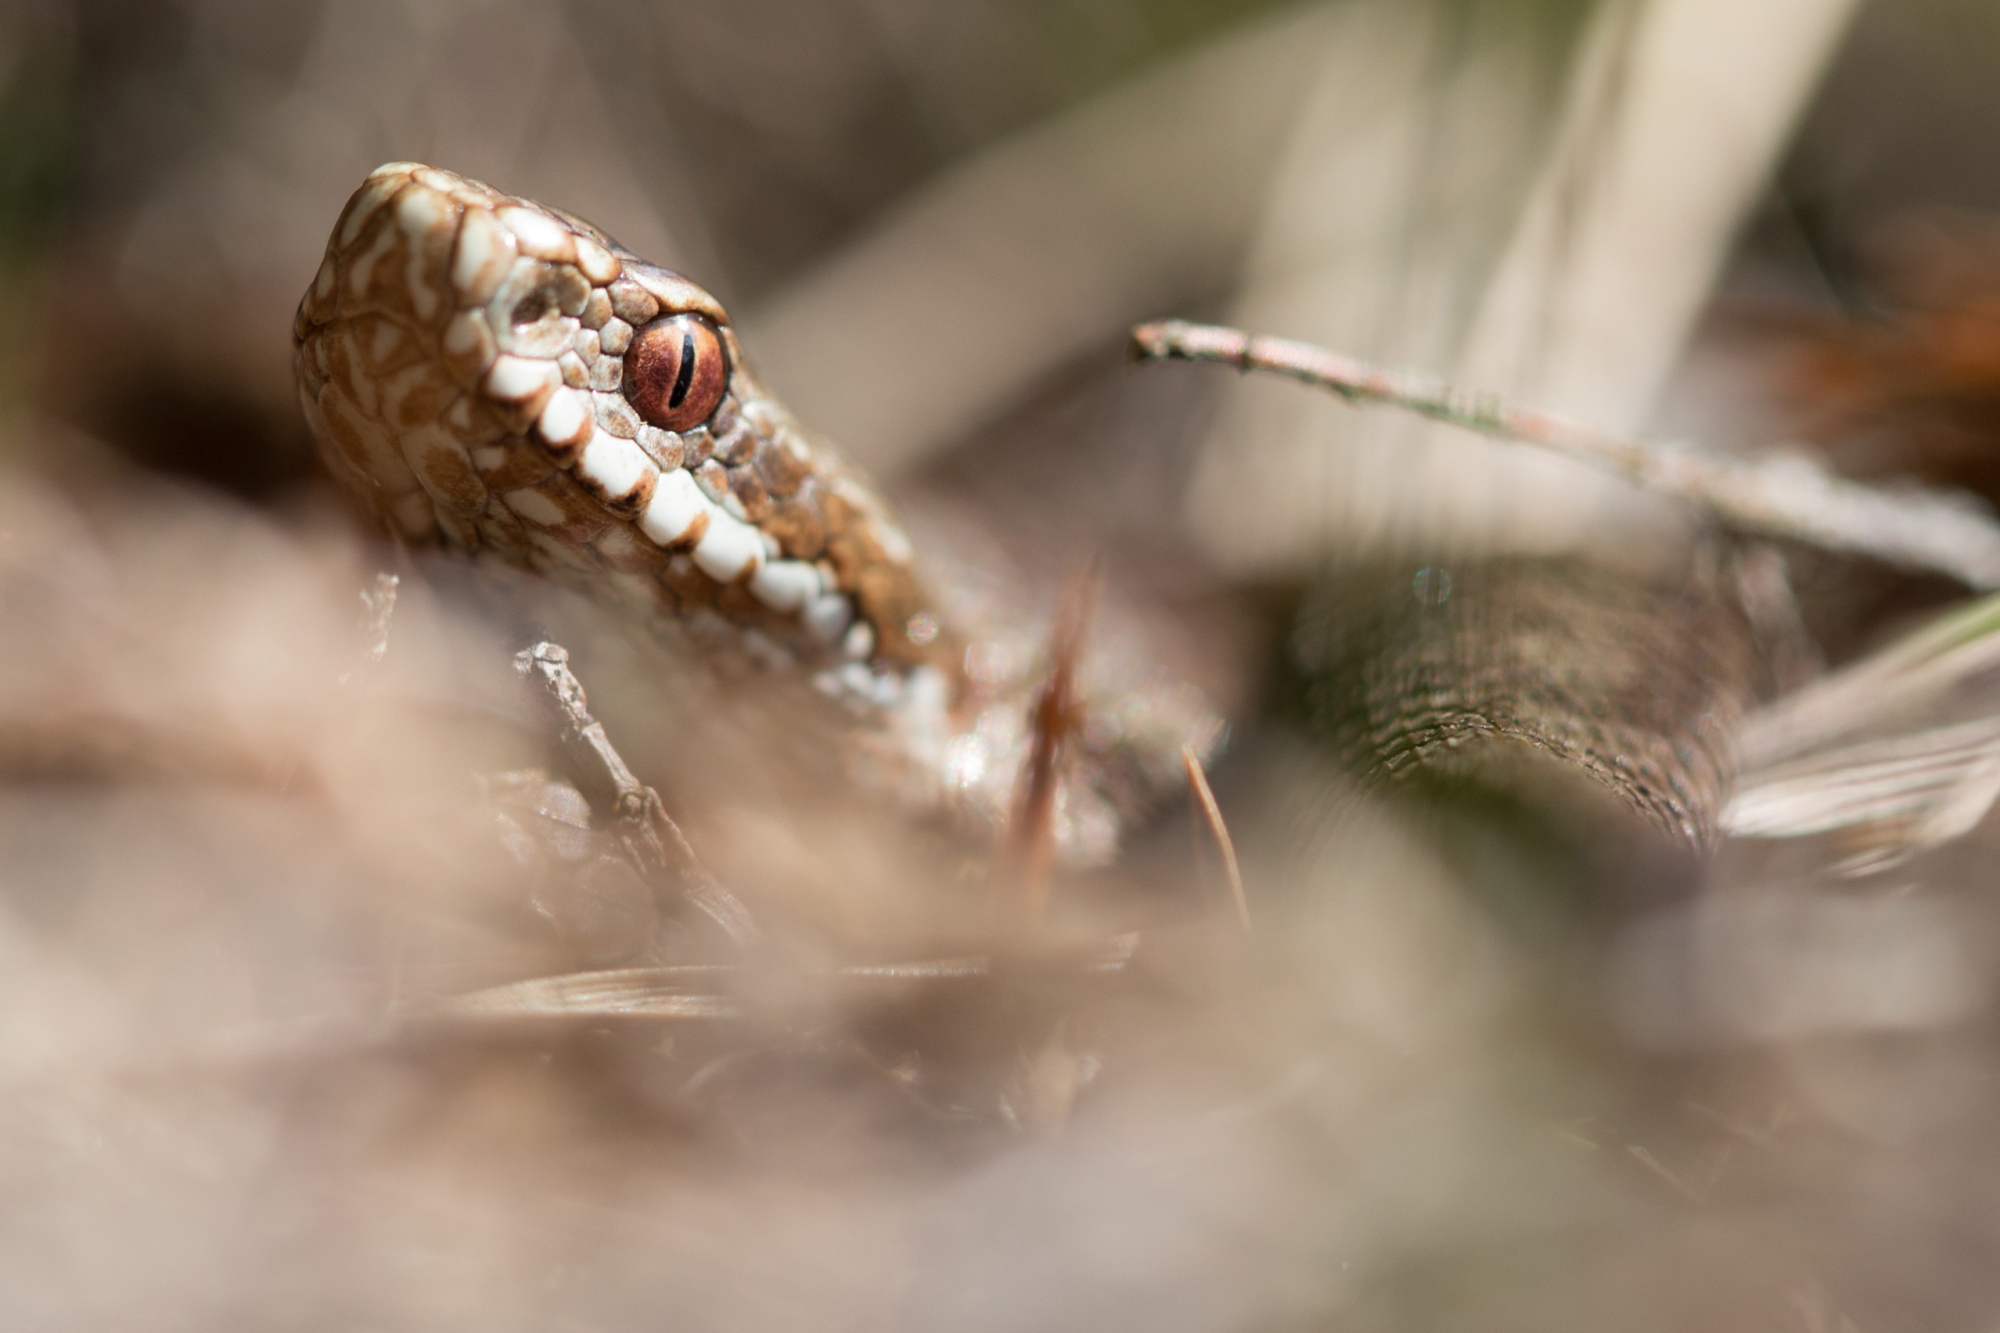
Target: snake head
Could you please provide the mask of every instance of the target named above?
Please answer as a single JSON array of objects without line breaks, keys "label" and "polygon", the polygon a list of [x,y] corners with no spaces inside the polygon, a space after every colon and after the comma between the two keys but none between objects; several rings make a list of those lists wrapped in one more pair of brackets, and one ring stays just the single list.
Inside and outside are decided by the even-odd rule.
[{"label": "snake head", "polygon": [[912,568],[912,548],[883,500],[831,446],[808,435],[754,376],[723,305],[686,277],[643,261],[586,221],[437,168],[396,162],[373,171],[346,205],[295,319],[296,369],[303,411],[330,470],[400,541],[488,553],[637,608],[666,633],[687,635],[705,651],[806,668],[828,692],[891,705],[926,666],[952,674],[956,655]]}]

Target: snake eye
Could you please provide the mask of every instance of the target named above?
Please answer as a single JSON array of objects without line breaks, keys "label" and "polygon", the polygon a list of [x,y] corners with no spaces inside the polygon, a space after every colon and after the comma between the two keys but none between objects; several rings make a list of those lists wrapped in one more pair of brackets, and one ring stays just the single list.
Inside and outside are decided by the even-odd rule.
[{"label": "snake eye", "polygon": [[684,313],[661,316],[635,333],[624,357],[623,388],[641,418],[665,431],[686,431],[711,418],[726,392],[729,375],[727,356],[714,323],[699,314]]}]

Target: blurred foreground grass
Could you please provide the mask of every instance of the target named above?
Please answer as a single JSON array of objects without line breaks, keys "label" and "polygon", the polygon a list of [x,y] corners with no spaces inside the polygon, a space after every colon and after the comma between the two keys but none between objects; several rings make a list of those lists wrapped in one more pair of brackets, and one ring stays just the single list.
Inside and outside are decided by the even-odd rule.
[{"label": "blurred foreground grass", "polygon": [[[992,1010],[946,1004],[920,1019],[841,1005],[723,1035],[645,1022],[413,1035],[399,1006],[565,968],[528,868],[506,855],[476,776],[543,761],[492,627],[416,580],[381,677],[355,690],[357,592],[385,558],[318,494],[286,380],[285,322],[341,197],[380,158],[426,155],[592,215],[825,349],[834,328],[887,396],[953,367],[870,366],[886,326],[834,279],[898,271],[917,297],[951,275],[866,267],[877,242],[950,220],[1029,182],[1117,186],[1135,161],[1098,150],[1208,86],[1213,107],[1250,104],[1212,71],[1267,70],[1265,139],[1164,156],[1168,188],[1119,217],[1199,213],[1225,156],[1252,174],[1327,164],[1334,197],[1385,181],[1384,247],[1335,256],[1382,281],[1368,330],[1450,360],[1475,290],[1411,260],[1423,218],[1464,225],[1454,273],[1490,274],[1508,221],[1462,204],[1527,192],[1442,149],[1508,106],[1523,162],[1558,112],[1580,34],[1647,7],[1461,1],[1414,7],[1416,88],[1457,90],[1371,159],[1301,158],[1316,39],[1363,74],[1403,68],[1360,44],[1363,8],[1084,0],[1058,4],[259,4],[20,6],[0,21],[0,394],[9,466],[0,493],[0,1323],[31,1329],[757,1328],[1982,1329],[2000,1320],[1994,920],[1986,824],[1868,879],[1838,878],[1845,837],[1726,845],[1695,886],[1609,908],[1511,817],[1382,802],[1258,690],[1314,566],[1245,580],[1211,565],[1181,520],[1216,398],[1188,378],[1131,378],[1110,357],[1131,303],[1219,307],[1296,233],[1260,191],[1120,288],[1121,234],[1027,199],[982,286],[1003,353],[912,440],[909,499],[1055,570],[1087,545],[1177,625],[1195,674],[1236,684],[1236,747],[1216,781],[1246,861],[1255,925],[1242,939],[1189,912],[1196,841],[1169,817],[1116,877],[1067,903],[1066,929],[1144,923],[1143,961],[1121,985],[1071,1000],[1060,1040],[1013,1050]],[[1977,5],[1867,5],[1737,249],[1662,412],[1728,444],[1785,423],[1756,320],[1866,311],[1862,235],[1899,207],[2000,205],[1990,147],[2000,46]],[[976,917],[978,877],[944,873],[828,794],[774,812],[676,753],[677,715],[615,634],[579,664],[595,703],[713,861],[785,898],[816,949],[900,949]],[[1842,658],[1950,590],[1796,552],[1805,621]],[[1074,1113],[1010,1125],[917,1095],[953,1059],[996,1087],[1067,1069]],[[1019,327],[994,314],[1056,254],[1105,283]],[[1418,495],[1454,477],[1383,466],[1383,495]],[[1950,704],[1986,714],[1977,677]],[[1073,344],[1042,336],[1078,308]]]}]

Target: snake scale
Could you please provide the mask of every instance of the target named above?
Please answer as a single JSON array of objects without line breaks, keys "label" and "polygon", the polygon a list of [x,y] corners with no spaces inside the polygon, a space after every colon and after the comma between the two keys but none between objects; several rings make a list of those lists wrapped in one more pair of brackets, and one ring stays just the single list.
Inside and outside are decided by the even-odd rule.
[{"label": "snake scale", "polygon": [[[403,543],[447,546],[543,574],[624,606],[706,666],[807,680],[909,805],[953,812],[989,829],[1004,821],[1025,751],[1028,675],[999,680],[920,575],[912,544],[884,499],[837,450],[802,427],[755,376],[724,307],[688,278],[646,262],[582,219],[433,167],[394,162],[371,173],[344,209],[293,325],[301,407],[331,471]],[[1645,828],[1691,850],[1703,848],[1730,776],[1729,733],[1753,675],[1739,623],[1710,597],[1658,596],[1567,574],[1483,574],[1465,567],[1456,599],[1370,595],[1333,651],[1306,652],[1314,726],[1384,777],[1488,781],[1571,805],[1579,778]],[[1220,720],[1182,693],[1116,690],[1061,791],[1058,841],[1073,859],[1108,859],[1125,823],[1177,777],[1180,746],[1213,747]]]},{"label": "snake scale", "polygon": [[[911,542],[885,500],[835,448],[805,430],[754,375],[725,308],[688,278],[646,262],[582,219],[431,166],[391,162],[370,174],[343,210],[294,322],[296,378],[304,414],[329,470],[404,545],[448,547],[537,572],[624,607],[700,669],[809,683],[836,736],[868,760],[868,782],[891,788],[904,804],[988,828],[1004,821],[1028,740],[1024,715],[1033,677],[955,626],[919,573]],[[1097,712],[1060,792],[1056,838],[1071,860],[1107,859],[1127,818],[1180,775],[1180,746],[1211,749],[1221,723],[1189,690],[1129,688]]]}]

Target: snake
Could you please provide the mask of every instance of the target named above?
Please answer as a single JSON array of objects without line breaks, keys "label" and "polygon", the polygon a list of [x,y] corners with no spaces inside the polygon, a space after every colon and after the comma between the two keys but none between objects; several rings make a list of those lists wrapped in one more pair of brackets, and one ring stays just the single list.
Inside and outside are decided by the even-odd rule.
[{"label": "snake", "polygon": [[[550,578],[622,608],[702,668],[804,682],[864,743],[874,781],[913,807],[991,825],[1003,819],[1027,745],[1021,681],[996,679],[978,639],[953,623],[898,516],[877,487],[838,448],[804,428],[757,376],[723,304],[692,279],[643,259],[582,218],[437,167],[395,161],[370,172],[340,214],[293,324],[296,381],[303,414],[330,473],[399,544],[452,549]],[[1144,793],[1180,771],[1180,745],[1212,752],[1220,722],[1181,690],[1127,697],[1064,780],[1060,842],[1076,859],[1107,858]]]},{"label": "snake", "polygon": [[[989,831],[1005,823],[1032,743],[1030,677],[993,670],[994,625],[961,625],[883,493],[841,451],[800,424],[756,374],[724,306],[692,279],[644,260],[580,217],[435,167],[398,161],[371,172],[343,209],[293,325],[300,406],[330,472],[402,544],[450,548],[542,575],[619,606],[701,668],[800,683],[839,720],[824,731],[851,774],[915,811]],[[1459,595],[1345,608],[1336,656],[1304,655],[1312,724],[1359,766],[1390,779],[1490,780],[1553,808],[1577,806],[1573,777],[1673,843],[1705,850],[1729,771],[1724,740],[1750,691],[1740,618],[1702,590],[1661,594],[1589,571],[1458,567]],[[1181,747],[1211,757],[1226,729],[1197,691],[1127,677],[1101,680],[1082,703],[1097,712],[1057,788],[1057,849],[1072,863],[1112,860],[1125,833],[1182,776]],[[1310,598],[1300,633],[1314,638]]]}]

